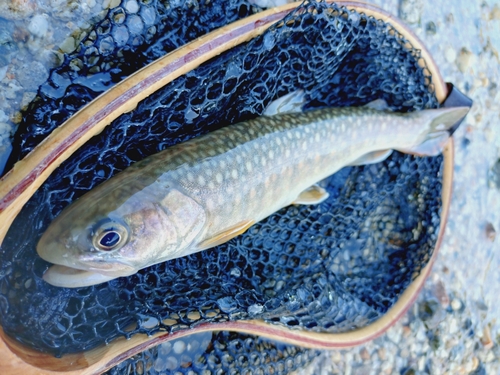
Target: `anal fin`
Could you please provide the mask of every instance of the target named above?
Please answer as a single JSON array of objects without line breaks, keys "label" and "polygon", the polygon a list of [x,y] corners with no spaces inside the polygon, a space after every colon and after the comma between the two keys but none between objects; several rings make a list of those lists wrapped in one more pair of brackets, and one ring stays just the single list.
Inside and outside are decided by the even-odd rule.
[{"label": "anal fin", "polygon": [[217,246],[224,243],[237,236],[245,232],[250,227],[255,223],[252,219],[247,221],[243,221],[217,234],[213,237],[204,241],[197,245],[197,250],[203,250]]},{"label": "anal fin", "polygon": [[348,165],[350,166],[357,166],[369,164],[374,164],[380,162],[384,160],[392,154],[393,150],[389,149],[390,150],[381,150],[368,153],[359,158],[353,162]]},{"label": "anal fin", "polygon": [[325,200],[329,197],[329,193],[323,188],[317,185],[314,185],[302,192],[291,204],[299,204],[306,205],[319,204]]}]

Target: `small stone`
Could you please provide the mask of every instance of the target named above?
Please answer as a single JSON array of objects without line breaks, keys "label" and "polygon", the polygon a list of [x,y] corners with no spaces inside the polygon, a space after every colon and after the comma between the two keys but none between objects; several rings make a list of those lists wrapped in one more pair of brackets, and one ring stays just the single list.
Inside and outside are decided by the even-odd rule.
[{"label": "small stone", "polygon": [[17,79],[21,85],[25,90],[37,90],[39,86],[45,82],[49,76],[49,71],[43,64],[38,61],[29,61],[20,65],[17,71]]},{"label": "small stone", "polygon": [[235,311],[238,307],[238,305],[235,299],[231,297],[225,297],[217,300],[217,303],[222,312],[226,313],[230,313]]},{"label": "small stone", "polygon": [[137,15],[132,15],[128,17],[126,22],[130,33],[134,35],[140,34],[143,30],[144,29],[144,25],[142,19]]},{"label": "small stone", "polygon": [[485,359],[484,361],[485,363],[489,363],[495,361],[496,359],[494,352],[490,350],[487,354]]},{"label": "small stone", "polygon": [[370,359],[370,354],[366,348],[362,348],[360,352],[360,356],[364,361],[365,359],[365,361]]},{"label": "small stone", "polygon": [[408,348],[402,348],[399,354],[400,357],[403,358],[408,358],[409,354],[409,352]]},{"label": "small stone", "polygon": [[495,4],[489,15],[489,19],[492,20],[500,20],[500,8],[498,4]]},{"label": "small stone", "polygon": [[495,240],[496,236],[496,231],[492,223],[488,222],[486,225],[485,230],[486,237],[492,242]]},{"label": "small stone", "polygon": [[103,55],[107,55],[111,54],[114,50],[115,46],[113,38],[110,36],[109,36],[102,39],[99,45],[99,50]]},{"label": "small stone", "polygon": [[105,9],[111,9],[115,8],[120,5],[121,1],[122,0],[104,0],[102,4],[102,8]]},{"label": "small stone", "polygon": [[451,308],[455,311],[457,311],[461,310],[463,306],[462,302],[458,299],[453,299],[451,302]]},{"label": "small stone", "polygon": [[249,306],[247,310],[247,311],[249,314],[250,315],[256,315],[261,313],[264,309],[262,305],[258,304],[254,304],[250,306]]},{"label": "small stone", "polygon": [[481,342],[484,348],[489,350],[493,348],[494,344],[494,343],[491,337],[491,332],[489,326],[486,326],[483,330],[483,337],[481,338]]},{"label": "small stone", "polygon": [[128,42],[129,36],[128,29],[124,26],[117,26],[113,28],[112,35],[118,47],[123,46]]},{"label": "small stone", "polygon": [[434,286],[434,293],[437,299],[440,303],[443,308],[447,308],[449,306],[450,300],[447,293],[444,285],[442,281],[438,280]]},{"label": "small stone", "polygon": [[13,20],[17,20],[26,19],[32,15],[37,7],[37,3],[33,0],[5,0],[0,2],[0,13],[1,17],[6,19]]},{"label": "small stone", "polygon": [[451,318],[449,323],[448,332],[453,335],[459,332],[460,330],[460,328],[457,319],[453,318]]},{"label": "small stone", "polygon": [[29,92],[29,91],[23,93],[23,97],[20,106],[20,108],[23,110],[27,109],[28,105],[34,100],[36,96],[36,92]]},{"label": "small stone", "polygon": [[446,48],[445,53],[445,57],[448,63],[452,63],[456,60],[457,56],[457,54],[454,48],[450,46]]},{"label": "small stone", "polygon": [[72,52],[77,48],[77,44],[74,38],[70,36],[63,41],[59,47],[62,52],[68,54]]},{"label": "small stone", "polygon": [[466,369],[469,373],[474,371],[479,367],[480,363],[479,359],[475,356],[467,363],[467,365]]},{"label": "small stone", "polygon": [[412,333],[412,331],[410,327],[406,326],[404,326],[402,330],[403,330],[403,337],[408,338]]},{"label": "small stone", "polygon": [[129,13],[133,14],[138,12],[140,8],[139,5],[136,0],[130,0],[125,3],[125,8]]},{"label": "small stone", "polygon": [[22,118],[22,114],[20,112],[16,112],[11,116],[10,120],[14,123],[17,124],[21,122]]},{"label": "small stone", "polygon": [[49,25],[47,15],[43,14],[36,14],[31,20],[28,26],[28,30],[35,36],[41,38],[45,37],[47,33]]},{"label": "small stone", "polygon": [[416,24],[420,23],[420,21],[423,9],[423,0],[400,0],[399,14],[400,18],[408,23],[412,24]]},{"label": "small stone", "polygon": [[184,341],[180,340],[176,341],[175,342],[173,345],[173,351],[177,354],[182,354],[186,348],[186,345]]},{"label": "small stone", "polygon": [[462,73],[464,73],[468,70],[471,65],[473,54],[465,47],[461,49],[456,62],[457,66]]},{"label": "small stone", "polygon": [[429,35],[435,35],[437,31],[437,28],[434,22],[432,21],[431,21],[426,24],[426,33]]},{"label": "small stone", "polygon": [[380,347],[382,348],[379,348],[377,352],[379,357],[382,361],[385,361],[387,357],[386,354],[386,349],[384,347]]}]

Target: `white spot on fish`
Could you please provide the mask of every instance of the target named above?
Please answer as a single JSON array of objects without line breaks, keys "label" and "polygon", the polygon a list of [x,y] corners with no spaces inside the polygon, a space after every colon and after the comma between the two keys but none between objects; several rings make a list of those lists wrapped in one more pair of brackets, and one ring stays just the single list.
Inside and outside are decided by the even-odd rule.
[{"label": "white spot on fish", "polygon": [[190,182],[194,182],[194,175],[192,173],[188,173],[187,176],[188,181]]},{"label": "white spot on fish", "polygon": [[291,150],[287,149],[285,151],[285,157],[289,157],[290,155],[290,151]]},{"label": "white spot on fish", "polygon": [[198,182],[200,186],[204,186],[206,181],[205,182],[205,178],[201,175],[199,175],[198,178]]},{"label": "white spot on fish", "polygon": [[215,185],[213,181],[209,181],[208,186],[209,189],[212,190],[215,188]]},{"label": "white spot on fish", "polygon": [[231,173],[231,176],[234,178],[232,179],[237,179],[238,177],[238,173],[236,169],[233,169]]},{"label": "white spot on fish", "polygon": [[246,168],[248,172],[251,172],[253,168],[252,167],[252,163],[249,161],[247,161],[246,164]]},{"label": "white spot on fish", "polygon": [[221,184],[223,180],[223,177],[221,173],[217,173],[216,175],[216,179],[217,183]]},{"label": "white spot on fish", "polygon": [[269,159],[271,159],[271,161],[274,157],[274,153],[273,150],[270,150],[268,154],[269,155]]}]

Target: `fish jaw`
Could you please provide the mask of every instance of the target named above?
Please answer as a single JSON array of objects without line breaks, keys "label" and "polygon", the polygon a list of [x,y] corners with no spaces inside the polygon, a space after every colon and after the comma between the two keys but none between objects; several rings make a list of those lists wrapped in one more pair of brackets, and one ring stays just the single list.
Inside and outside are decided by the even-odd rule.
[{"label": "fish jaw", "polygon": [[133,272],[128,275],[124,274],[119,276],[105,275],[101,273],[77,269],[61,265],[53,265],[44,273],[43,278],[46,282],[54,286],[58,287],[75,288],[91,286],[109,281],[121,276],[128,276],[135,273],[136,271]]}]

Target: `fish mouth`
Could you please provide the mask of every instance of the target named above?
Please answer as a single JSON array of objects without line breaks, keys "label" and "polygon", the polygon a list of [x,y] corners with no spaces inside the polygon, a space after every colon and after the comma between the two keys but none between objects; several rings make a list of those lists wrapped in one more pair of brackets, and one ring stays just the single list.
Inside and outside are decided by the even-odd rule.
[{"label": "fish mouth", "polygon": [[46,282],[54,286],[70,288],[76,288],[90,286],[106,282],[119,277],[129,275],[108,275],[93,271],[84,270],[56,264],[52,266],[44,273],[43,278]]}]

